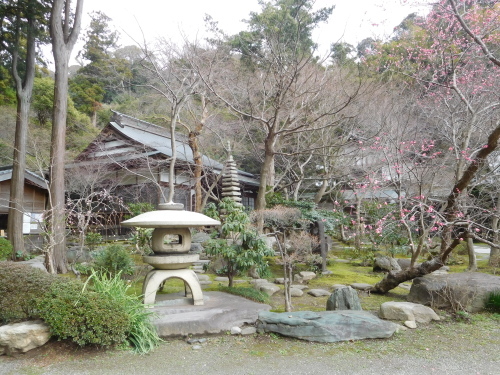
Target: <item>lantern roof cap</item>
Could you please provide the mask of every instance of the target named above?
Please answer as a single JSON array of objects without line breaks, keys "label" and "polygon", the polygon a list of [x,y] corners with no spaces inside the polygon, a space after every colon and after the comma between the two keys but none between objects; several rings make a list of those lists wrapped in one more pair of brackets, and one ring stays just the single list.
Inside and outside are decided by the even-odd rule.
[{"label": "lantern roof cap", "polygon": [[200,213],[183,210],[183,205],[176,203],[168,203],[164,204],[160,204],[158,210],[144,213],[136,216],[121,223],[124,226],[150,228],[181,228],[207,226],[221,226],[220,222]]}]

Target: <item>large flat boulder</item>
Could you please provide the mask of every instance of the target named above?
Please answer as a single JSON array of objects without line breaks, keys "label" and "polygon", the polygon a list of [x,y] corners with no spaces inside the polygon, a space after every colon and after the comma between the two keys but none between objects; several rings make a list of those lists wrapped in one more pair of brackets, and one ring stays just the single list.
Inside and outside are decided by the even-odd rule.
[{"label": "large flat boulder", "polygon": [[43,345],[48,341],[51,335],[48,325],[41,321],[27,321],[24,322],[6,325],[0,327],[0,354],[6,354],[23,353]]},{"label": "large flat boulder", "polygon": [[257,323],[257,327],[260,332],[272,332],[287,336],[309,341],[322,342],[334,342],[352,340],[357,340],[371,338],[386,338],[391,336],[399,327],[397,324],[385,321],[368,312],[362,311],[347,310],[345,311],[325,311],[317,312],[303,311],[283,313],[263,312],[259,313],[259,317]]},{"label": "large flat boulder", "polygon": [[156,314],[153,323],[161,337],[184,336],[191,335],[212,334],[216,334],[230,331],[232,327],[247,324],[254,324],[258,317],[259,312],[270,310],[270,306],[265,304],[257,303],[241,297],[221,292],[204,292],[204,305],[193,305],[192,299],[184,297],[180,294],[157,294],[156,303],[153,310]]},{"label": "large flat boulder", "polygon": [[465,273],[443,274],[430,274],[423,277],[415,278],[407,298],[408,301],[438,308],[458,310],[465,310],[471,312],[477,312],[484,309],[486,300],[491,292],[496,291],[500,291],[500,277],[477,272],[463,272]]}]

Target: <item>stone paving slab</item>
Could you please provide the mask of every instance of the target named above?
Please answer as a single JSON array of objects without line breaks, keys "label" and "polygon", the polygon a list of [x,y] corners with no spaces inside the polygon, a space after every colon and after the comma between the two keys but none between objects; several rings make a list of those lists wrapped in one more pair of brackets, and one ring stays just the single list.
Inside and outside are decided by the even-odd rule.
[{"label": "stone paving slab", "polygon": [[261,311],[268,311],[272,308],[269,305],[257,303],[241,297],[221,292],[204,292],[204,305],[196,306],[192,304],[192,299],[184,297],[181,293],[157,295],[155,308],[151,309],[158,315],[153,321],[161,337],[168,337],[222,333],[228,331],[235,326],[241,326],[246,323],[251,324],[255,323]]}]

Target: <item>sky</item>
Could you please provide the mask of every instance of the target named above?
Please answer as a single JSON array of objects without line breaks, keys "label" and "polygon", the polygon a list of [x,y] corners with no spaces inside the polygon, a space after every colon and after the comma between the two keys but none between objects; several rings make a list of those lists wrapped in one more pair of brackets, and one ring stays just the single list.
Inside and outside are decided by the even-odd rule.
[{"label": "sky", "polygon": [[[260,11],[258,0],[84,0],[84,12],[83,29],[79,35],[84,36],[84,29],[89,23],[89,12],[100,10],[112,19],[111,26],[120,32],[120,45],[124,46],[153,40],[159,37],[165,37],[179,43],[182,41],[182,34],[191,39],[202,39],[205,34],[204,15],[209,14],[227,34],[233,34],[247,28],[243,20],[248,18],[250,11]],[[427,0],[316,0],[315,9],[335,5],[332,15],[327,24],[323,24],[312,36],[318,45],[320,54],[326,52],[331,44],[338,41],[344,41],[355,45],[366,37],[389,37],[394,28],[409,14],[415,11],[425,12],[426,7],[406,4],[410,3],[421,3]],[[80,42],[73,51],[73,57],[84,43]]]}]

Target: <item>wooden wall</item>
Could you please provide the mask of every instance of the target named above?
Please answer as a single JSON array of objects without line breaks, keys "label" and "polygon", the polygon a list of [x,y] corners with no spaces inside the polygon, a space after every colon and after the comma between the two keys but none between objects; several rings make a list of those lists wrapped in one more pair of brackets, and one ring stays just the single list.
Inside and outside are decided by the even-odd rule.
[{"label": "wooden wall", "polygon": [[[35,186],[27,184],[25,184],[24,193],[24,207],[26,213],[40,213],[45,210],[46,202],[46,192],[45,190]],[[9,200],[10,194],[10,181],[2,181],[0,184],[0,214],[4,214],[8,213]]]}]

